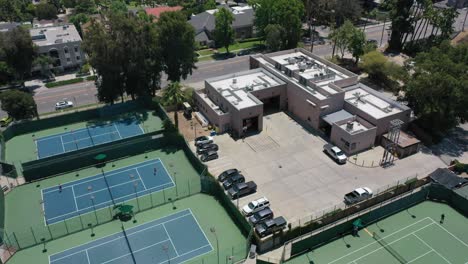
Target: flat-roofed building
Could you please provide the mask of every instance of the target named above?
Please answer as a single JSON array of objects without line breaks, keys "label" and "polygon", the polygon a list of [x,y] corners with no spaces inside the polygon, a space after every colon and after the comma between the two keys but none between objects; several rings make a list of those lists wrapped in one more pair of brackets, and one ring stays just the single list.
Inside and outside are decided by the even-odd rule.
[{"label": "flat-roofed building", "polygon": [[406,123],[410,121],[411,109],[385,97],[378,92],[358,82],[358,76],[351,72],[313,54],[303,49],[295,49],[267,54],[259,54],[250,57],[250,71],[217,77],[205,81],[205,90],[196,93],[195,97],[200,110],[213,125],[217,127],[219,132],[232,131],[234,136],[242,136],[248,131],[261,131],[263,115],[272,110],[285,110],[304,123],[315,129],[325,131],[331,142],[343,149],[349,155],[369,148],[380,142],[381,136],[389,130],[390,120],[399,119]]},{"label": "flat-roofed building", "polygon": [[[30,29],[30,33],[33,42],[38,48],[38,53],[41,55],[45,55],[51,57],[54,62],[50,65],[52,70],[63,71],[67,69],[80,67],[84,62],[84,53],[82,52],[81,45],[82,40],[78,32],[73,24],[67,24],[65,25],[57,26],[41,27]],[[37,66],[32,69],[32,71],[39,71],[41,66]]]}]

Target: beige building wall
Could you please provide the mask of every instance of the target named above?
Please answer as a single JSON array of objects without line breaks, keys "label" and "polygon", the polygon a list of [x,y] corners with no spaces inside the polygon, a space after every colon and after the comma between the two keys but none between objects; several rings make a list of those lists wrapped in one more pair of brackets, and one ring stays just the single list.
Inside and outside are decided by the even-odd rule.
[{"label": "beige building wall", "polygon": [[351,155],[365,150],[370,148],[374,146],[374,141],[376,134],[377,128],[373,126],[369,123],[362,119],[358,117],[351,119],[355,119],[364,126],[368,128],[367,130],[357,133],[351,134],[340,126],[341,125],[346,124],[347,120],[342,121],[338,123],[334,123],[331,130],[330,141],[344,151],[347,155]]}]

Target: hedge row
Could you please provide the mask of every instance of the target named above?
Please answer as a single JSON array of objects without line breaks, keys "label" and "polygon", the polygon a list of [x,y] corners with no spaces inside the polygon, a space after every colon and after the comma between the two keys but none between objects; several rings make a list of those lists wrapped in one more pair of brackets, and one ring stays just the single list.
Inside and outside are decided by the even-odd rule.
[{"label": "hedge row", "polygon": [[60,86],[68,85],[82,82],[87,81],[92,81],[96,80],[96,76],[89,76],[85,78],[77,78],[61,81],[47,83],[44,85],[48,88],[52,88]]}]

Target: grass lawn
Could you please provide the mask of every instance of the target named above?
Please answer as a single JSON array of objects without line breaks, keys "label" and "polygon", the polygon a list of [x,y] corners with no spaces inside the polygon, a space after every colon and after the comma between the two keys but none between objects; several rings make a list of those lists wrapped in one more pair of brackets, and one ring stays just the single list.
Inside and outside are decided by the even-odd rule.
[{"label": "grass lawn", "polygon": [[210,49],[202,49],[204,50],[200,50],[196,52],[201,56],[206,56],[214,54],[214,50]]},{"label": "grass lawn", "polygon": [[[233,51],[236,50],[253,48],[256,44],[262,44],[263,40],[255,40],[251,41],[245,42],[240,42],[233,44],[229,46],[229,51]],[[222,53],[226,52],[226,49],[223,47],[218,49],[218,52]]]}]

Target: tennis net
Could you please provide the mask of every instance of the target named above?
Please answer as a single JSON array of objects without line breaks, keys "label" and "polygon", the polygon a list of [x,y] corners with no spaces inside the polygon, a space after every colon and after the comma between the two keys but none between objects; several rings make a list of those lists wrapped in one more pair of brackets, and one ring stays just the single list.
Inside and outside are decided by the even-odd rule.
[{"label": "tennis net", "polygon": [[122,224],[121,228],[128,247],[134,264],[136,264],[136,260],[131,247],[130,242],[128,238],[128,236],[124,227],[123,224]]},{"label": "tennis net", "polygon": [[379,236],[378,237],[377,233],[373,232],[373,238],[386,250],[401,263],[404,264],[408,263],[407,261],[386,242]]}]

